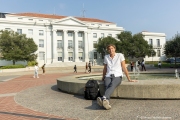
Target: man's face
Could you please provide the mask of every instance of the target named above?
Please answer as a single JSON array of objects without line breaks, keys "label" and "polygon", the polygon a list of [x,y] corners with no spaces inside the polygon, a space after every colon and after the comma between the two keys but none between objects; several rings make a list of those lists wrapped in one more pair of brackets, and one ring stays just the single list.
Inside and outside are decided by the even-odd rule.
[{"label": "man's face", "polygon": [[111,45],[108,49],[109,54],[115,54],[115,48],[112,46]]}]

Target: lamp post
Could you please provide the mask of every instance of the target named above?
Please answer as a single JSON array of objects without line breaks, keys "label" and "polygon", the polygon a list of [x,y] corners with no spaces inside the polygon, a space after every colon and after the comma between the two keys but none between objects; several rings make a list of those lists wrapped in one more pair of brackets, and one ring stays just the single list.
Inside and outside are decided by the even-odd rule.
[{"label": "lamp post", "polygon": [[44,59],[44,63],[45,65],[45,51],[43,55],[44,55],[43,57]]},{"label": "lamp post", "polygon": [[153,65],[153,51],[151,51],[152,63]]}]

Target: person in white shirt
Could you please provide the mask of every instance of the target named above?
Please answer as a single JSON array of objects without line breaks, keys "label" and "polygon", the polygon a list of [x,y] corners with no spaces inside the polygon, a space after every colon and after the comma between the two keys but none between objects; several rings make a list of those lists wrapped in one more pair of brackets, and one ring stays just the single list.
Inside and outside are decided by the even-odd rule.
[{"label": "person in white shirt", "polygon": [[38,63],[36,63],[34,67],[34,76],[32,77],[37,78],[39,78],[38,74],[39,66],[38,68]]},{"label": "person in white shirt", "polygon": [[131,80],[129,76],[127,68],[126,68],[124,55],[121,53],[116,53],[116,46],[112,44],[111,44],[107,46],[107,49],[109,53],[108,55],[105,55],[104,60],[104,66],[102,80],[104,81],[105,89],[105,93],[103,97],[98,97],[97,99],[97,103],[101,106],[103,106],[106,110],[111,109],[111,107],[109,103],[110,97],[110,96],[118,85],[120,85],[122,80],[123,75],[123,71],[124,72],[129,82],[136,82],[136,80]]},{"label": "person in white shirt", "polygon": [[161,68],[161,62],[159,60],[158,65],[158,67]]}]

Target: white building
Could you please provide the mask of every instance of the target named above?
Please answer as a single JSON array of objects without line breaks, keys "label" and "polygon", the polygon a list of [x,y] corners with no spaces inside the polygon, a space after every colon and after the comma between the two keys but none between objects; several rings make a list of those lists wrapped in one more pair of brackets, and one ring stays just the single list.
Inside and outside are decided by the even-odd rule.
[{"label": "white building", "polygon": [[33,38],[35,42],[38,46],[38,50],[37,52],[38,56],[37,60],[40,65],[44,63],[48,64],[52,66],[72,65],[76,64],[81,65],[86,65],[81,62],[87,62],[91,61],[95,59],[97,63],[100,63],[102,57],[95,50],[93,46],[94,43],[97,43],[99,37],[104,37],[108,36],[117,37],[115,36],[125,30],[121,27],[119,27],[114,23],[102,20],[90,18],[85,18],[66,16],[50,15],[46,14],[28,13],[22,13],[18,14],[7,14],[2,18],[0,18],[0,29],[3,29],[16,31],[21,34],[25,34],[29,37]]},{"label": "white building", "polygon": [[[0,13],[0,30],[11,30],[16,31],[20,34],[26,34],[28,37],[33,38],[38,47],[37,52],[38,56],[37,60],[40,66],[45,63],[49,66],[73,66],[71,65],[85,66],[85,62],[96,60],[96,64],[102,64],[102,55],[96,52],[94,47],[94,43],[97,43],[99,38],[109,36],[116,37],[116,34],[120,34],[124,30],[123,27],[119,27],[114,23],[102,20],[91,18],[86,18],[67,16],[52,15],[35,13],[28,13],[10,14]],[[158,33],[154,33],[148,34],[150,33],[143,32],[146,40],[152,39],[153,42],[155,38],[164,41],[159,43],[164,46],[165,34],[162,35]],[[5,63],[2,61],[0,61],[0,66]],[[152,58],[147,58],[148,61]],[[153,45],[157,45],[154,42]],[[161,53],[162,53],[162,49],[160,49]],[[153,60],[159,59],[157,58]],[[160,50],[156,48],[155,48],[155,49]]]},{"label": "white building", "polygon": [[166,41],[166,37],[165,33],[161,33],[147,32],[142,32],[143,36],[144,34],[144,38],[148,43],[148,44],[152,45],[153,49],[155,50],[156,54],[157,55],[149,57],[147,56],[145,57],[145,61],[165,61],[166,59],[166,57],[164,53],[164,48]]}]

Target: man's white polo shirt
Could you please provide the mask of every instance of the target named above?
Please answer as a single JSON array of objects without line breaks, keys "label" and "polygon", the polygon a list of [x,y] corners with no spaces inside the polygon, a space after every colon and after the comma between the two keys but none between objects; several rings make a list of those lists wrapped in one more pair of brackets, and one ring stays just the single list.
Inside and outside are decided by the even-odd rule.
[{"label": "man's white polo shirt", "polygon": [[113,59],[111,58],[109,54],[107,55],[105,55],[104,60],[104,64],[108,65],[107,66],[107,70],[106,77],[110,77],[112,73],[113,74],[114,74],[115,77],[123,76],[121,62],[125,60],[124,55],[121,53],[115,53],[115,55]]}]

